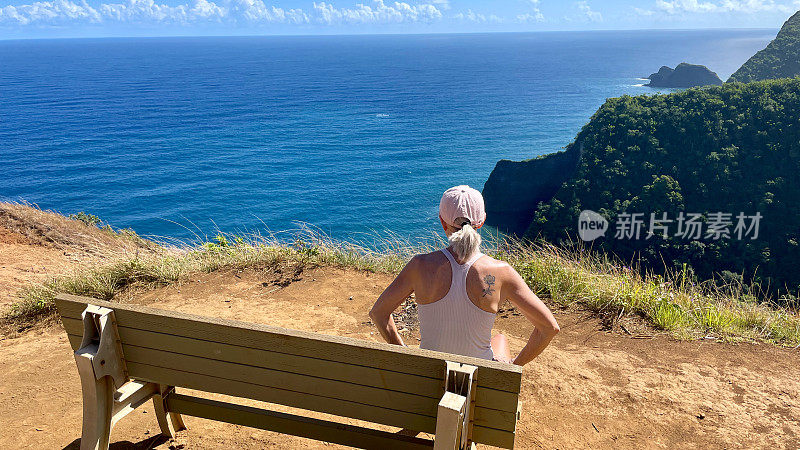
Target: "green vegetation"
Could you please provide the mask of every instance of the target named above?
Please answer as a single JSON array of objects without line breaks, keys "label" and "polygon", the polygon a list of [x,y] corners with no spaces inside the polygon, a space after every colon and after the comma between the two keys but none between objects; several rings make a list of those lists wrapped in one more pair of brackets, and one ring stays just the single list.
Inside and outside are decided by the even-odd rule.
[{"label": "green vegetation", "polygon": [[[800,345],[800,313],[754,301],[754,293],[735,280],[725,286],[696,284],[688,270],[661,275],[643,273],[603,256],[578,248],[568,251],[544,244],[524,244],[512,240],[489,245],[488,253],[505,260],[515,267],[535,292],[555,305],[567,306],[577,304],[612,318],[630,315],[642,317],[654,326],[681,338],[703,337],[711,334],[722,338],[756,340],[791,346]],[[413,254],[441,248],[443,241],[433,241],[426,245],[415,245],[392,239],[376,252],[351,244],[340,244],[311,234],[288,245],[264,238],[218,235],[213,242],[187,249],[168,249],[151,256],[126,259],[101,267],[82,271],[70,276],[55,278],[45,284],[32,286],[22,292],[22,299],[8,314],[7,320],[31,320],[53,313],[53,297],[60,292],[113,300],[117,294],[131,288],[145,289],[189,280],[196,273],[239,268],[267,268],[279,264],[308,266],[331,265],[375,272],[397,273]]]},{"label": "green vegetation", "polygon": [[747,82],[771,79],[794,77],[800,75],[800,10],[786,21],[774,40],[770,42],[766,48],[758,52],[747,61],[729,78],[728,82]]},{"label": "green vegetation", "polygon": [[71,214],[67,217],[70,219],[76,220],[81,222],[88,226],[94,226],[98,227],[102,224],[102,220],[98,216],[81,211],[76,214]]},{"label": "green vegetation", "polygon": [[70,214],[66,217],[79,222],[90,227],[95,227],[106,232],[113,234],[117,234],[127,236],[133,238],[138,238],[138,235],[130,228],[115,230],[110,224],[106,223],[101,219],[98,216],[81,211],[75,214]]},{"label": "green vegetation", "polygon": [[[552,243],[567,244],[576,236],[579,213],[587,209],[599,212],[611,222],[611,231],[593,243],[595,249],[612,252],[623,259],[663,273],[685,271],[702,279],[738,279],[773,296],[782,295],[783,304],[797,304],[796,294],[800,288],[800,221],[800,176],[800,79],[783,79],[745,84],[731,84],[664,95],[613,98],[604,103],[575,139],[582,144],[582,155],[574,174],[549,201],[541,203],[525,236],[532,240],[543,238]],[[678,222],[673,222],[666,240],[658,230],[655,237],[645,240],[651,215],[675,220],[683,213],[703,213],[703,236],[699,240],[675,236]],[[640,239],[615,239],[615,225],[623,213],[642,213],[644,222]],[[730,238],[712,239],[705,232],[714,212],[731,213]],[[749,215],[762,214],[758,238],[752,240],[753,232],[739,240],[735,233],[738,213]]]}]

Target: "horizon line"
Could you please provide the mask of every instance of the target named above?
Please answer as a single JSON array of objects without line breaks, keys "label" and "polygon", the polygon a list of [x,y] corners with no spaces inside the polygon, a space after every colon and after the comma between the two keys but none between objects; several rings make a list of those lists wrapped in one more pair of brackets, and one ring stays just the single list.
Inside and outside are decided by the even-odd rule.
[{"label": "horizon line", "polygon": [[766,27],[707,27],[705,28],[641,28],[619,29],[555,30],[505,31],[437,32],[381,33],[329,33],[299,34],[289,33],[265,34],[184,34],[153,35],[103,36],[73,36],[51,37],[28,37],[10,38],[0,37],[0,41],[23,41],[105,39],[153,39],[176,38],[226,38],[281,37],[357,37],[380,36],[413,36],[466,35],[512,34],[577,33],[612,32],[668,31],[673,32],[700,31],[767,31],[780,30],[780,26],[776,28]]}]

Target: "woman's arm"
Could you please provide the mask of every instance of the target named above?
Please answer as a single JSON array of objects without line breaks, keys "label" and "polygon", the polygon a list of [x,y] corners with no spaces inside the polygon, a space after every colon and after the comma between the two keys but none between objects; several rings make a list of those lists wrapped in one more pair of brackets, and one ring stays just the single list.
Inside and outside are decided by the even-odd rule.
[{"label": "woman's arm", "polygon": [[404,300],[410,296],[414,289],[414,280],[416,276],[416,267],[418,263],[417,257],[414,257],[404,268],[391,284],[385,289],[376,302],[369,313],[370,317],[377,327],[385,341],[391,344],[401,345],[405,345],[396,327],[392,317],[392,312],[397,309]]},{"label": "woman's arm", "polygon": [[560,330],[559,326],[548,307],[535,295],[517,272],[509,266],[508,275],[503,285],[501,294],[520,310],[527,319],[534,325],[534,329],[526,345],[515,359],[513,364],[523,366],[539,355],[548,345],[552,339]]}]

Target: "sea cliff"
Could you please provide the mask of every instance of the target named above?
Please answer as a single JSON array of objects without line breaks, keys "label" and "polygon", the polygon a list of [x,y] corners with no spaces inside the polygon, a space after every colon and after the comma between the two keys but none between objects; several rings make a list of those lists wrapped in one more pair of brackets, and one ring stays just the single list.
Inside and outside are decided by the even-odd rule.
[{"label": "sea cliff", "polygon": [[545,155],[525,161],[502,160],[498,162],[484,186],[483,192],[487,209],[487,225],[493,226],[508,234],[523,235],[529,226],[533,217],[533,212],[538,204],[550,200],[560,187],[573,173],[580,157],[580,144],[574,143],[568,146],[565,151]]}]

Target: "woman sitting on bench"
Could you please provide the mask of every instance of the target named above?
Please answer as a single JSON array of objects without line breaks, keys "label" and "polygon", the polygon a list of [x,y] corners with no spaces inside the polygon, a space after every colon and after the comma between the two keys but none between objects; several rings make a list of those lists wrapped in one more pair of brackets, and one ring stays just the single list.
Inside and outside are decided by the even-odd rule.
[{"label": "woman sitting on bench", "polygon": [[[534,294],[516,271],[507,263],[482,254],[480,250],[481,239],[477,230],[484,224],[486,216],[483,199],[479,191],[467,186],[457,186],[446,190],[440,202],[439,217],[450,244],[447,248],[428,254],[416,255],[379,297],[369,314],[385,340],[392,344],[405,345],[391,316],[392,312],[413,293],[417,302],[421,337],[420,348],[522,365],[526,364],[540,354],[560,329],[548,307]],[[492,329],[500,304],[507,299],[519,309],[535,328],[526,345],[516,358],[512,358],[506,337],[501,334],[491,335]]]}]

